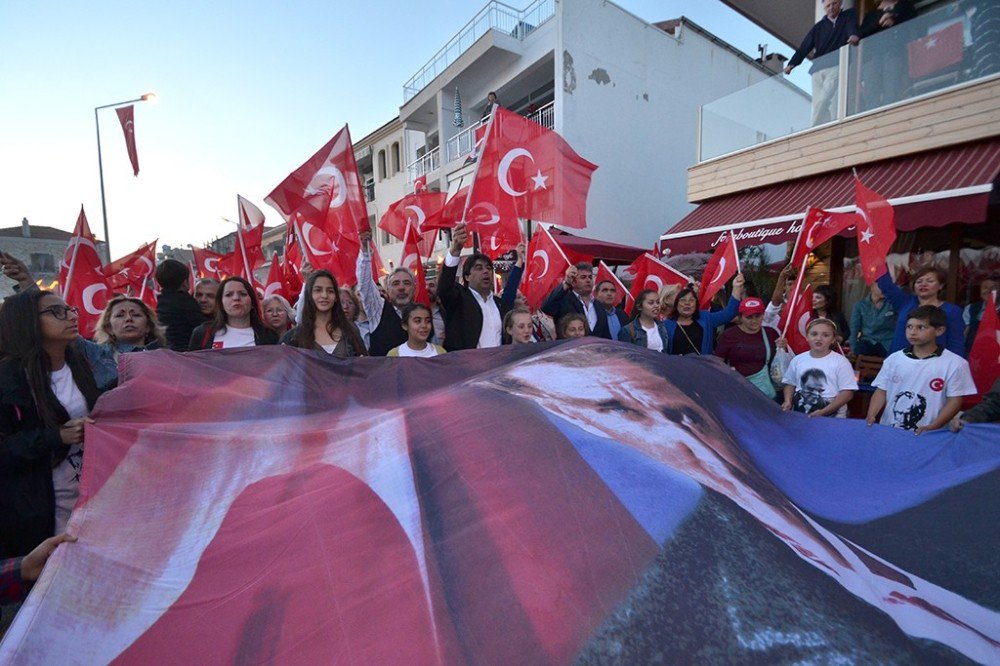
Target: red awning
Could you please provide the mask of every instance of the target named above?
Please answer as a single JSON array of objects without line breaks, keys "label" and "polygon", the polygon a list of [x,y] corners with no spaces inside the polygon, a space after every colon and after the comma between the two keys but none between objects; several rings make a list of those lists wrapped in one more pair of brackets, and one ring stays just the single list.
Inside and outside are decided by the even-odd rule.
[{"label": "red awning", "polygon": [[[1000,166],[1000,138],[872,163],[857,168],[859,178],[870,188],[886,197],[894,208],[897,227],[903,231],[911,231],[920,227],[941,226],[957,222],[978,223],[985,221],[989,197]],[[854,209],[854,185],[851,168],[837,171],[721,197],[704,202],[661,237],[661,247],[669,248],[673,254],[709,251],[727,231],[734,230],[738,241],[751,244],[780,243],[794,240],[807,207],[811,206],[839,212]]]},{"label": "red awning", "polygon": [[578,236],[562,230],[552,227],[550,231],[553,237],[568,255],[572,254],[583,255],[602,260],[609,265],[625,265],[630,264],[637,258],[648,250],[630,246]]}]

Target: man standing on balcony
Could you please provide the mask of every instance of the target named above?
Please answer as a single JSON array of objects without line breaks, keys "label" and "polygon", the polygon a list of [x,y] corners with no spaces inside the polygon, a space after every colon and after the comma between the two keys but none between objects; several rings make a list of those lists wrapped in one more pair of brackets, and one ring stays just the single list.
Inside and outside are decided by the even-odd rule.
[{"label": "man standing on balcony", "polygon": [[[841,47],[847,44],[856,45],[860,38],[858,22],[854,11],[850,9],[842,10],[842,0],[823,0],[823,5],[826,16],[813,26],[783,71],[787,75],[802,62],[811,51],[813,62],[810,72],[813,78],[812,126],[831,121],[836,117],[836,106],[839,68],[836,53]],[[823,59],[826,54],[833,54]]]}]

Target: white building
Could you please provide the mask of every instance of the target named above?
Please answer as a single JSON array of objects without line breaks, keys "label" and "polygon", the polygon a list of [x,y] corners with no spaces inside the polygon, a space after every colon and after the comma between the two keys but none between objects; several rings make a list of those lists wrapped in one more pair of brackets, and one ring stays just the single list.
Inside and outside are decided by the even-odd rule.
[{"label": "white building", "polygon": [[[772,72],[685,18],[652,25],[606,0],[536,0],[522,11],[494,1],[487,4],[405,84],[398,129],[387,131],[388,150],[383,172],[382,144],[373,147],[375,194],[373,204],[379,215],[412,186],[413,179],[426,174],[429,188],[456,189],[459,178],[474,169],[466,163],[491,90],[497,93],[501,104],[558,131],[583,157],[597,164],[588,201],[588,236],[643,247],[652,246],[662,231],[663,219],[678,219],[692,209],[686,198],[687,168],[697,160],[698,109],[705,103],[769,77]],[[462,100],[461,126],[456,126],[456,88]],[[395,147],[400,139],[403,161],[398,172]],[[386,248],[387,261],[393,258],[391,245]]]}]

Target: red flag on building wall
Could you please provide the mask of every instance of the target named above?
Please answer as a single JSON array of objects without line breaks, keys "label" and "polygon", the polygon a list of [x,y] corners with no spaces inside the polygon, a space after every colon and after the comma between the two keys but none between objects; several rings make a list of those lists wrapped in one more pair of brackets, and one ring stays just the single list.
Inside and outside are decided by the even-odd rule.
[{"label": "red flag on building wall", "polygon": [[115,109],[122,127],[125,139],[128,154],[134,173],[134,177],[138,175],[139,169],[137,153],[134,130],[134,106],[130,105]]},{"label": "red flag on building wall", "polygon": [[539,309],[547,296],[563,279],[571,264],[561,248],[544,226],[539,225],[538,230],[532,237],[527,248],[525,272],[520,289],[532,309]]},{"label": "red flag on building wall", "polygon": [[712,299],[739,270],[739,259],[735,239],[731,230],[726,239],[717,245],[705,269],[699,290],[699,309],[708,309]]},{"label": "red flag on building wall", "polygon": [[991,388],[1000,375],[1000,329],[996,307],[996,291],[993,291],[985,303],[981,321],[968,357],[971,372],[979,393],[977,400]]},{"label": "red flag on building wall", "polygon": [[918,79],[940,71],[960,63],[964,56],[964,32],[963,21],[959,20],[953,24],[907,44],[909,74],[911,79]]},{"label": "red flag on building wall", "polygon": [[856,227],[860,262],[864,279],[870,286],[885,270],[885,260],[896,238],[896,232],[893,208],[884,197],[866,187],[859,179],[855,176],[856,206],[858,218]]},{"label": "red flag on building wall", "polygon": [[673,268],[661,262],[649,253],[645,253],[634,261],[629,267],[629,271],[636,275],[630,292],[632,299],[627,309],[630,313],[638,296],[643,290],[650,289],[658,292],[666,285],[673,284],[683,288],[693,281],[687,276]]},{"label": "red flag on building wall", "polygon": [[96,240],[89,227],[82,205],[81,210],[73,233],[60,266],[59,281],[62,296],[68,305],[79,308],[79,333],[88,338],[92,337],[97,321],[107,302],[110,294],[106,279],[102,272],[102,265],[96,246]]}]

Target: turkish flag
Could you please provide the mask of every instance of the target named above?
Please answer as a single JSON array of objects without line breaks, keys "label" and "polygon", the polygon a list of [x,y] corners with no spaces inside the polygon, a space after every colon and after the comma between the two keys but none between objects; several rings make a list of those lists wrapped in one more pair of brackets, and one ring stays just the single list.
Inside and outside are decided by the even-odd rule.
[{"label": "turkish flag", "polygon": [[964,45],[963,22],[959,20],[949,26],[907,44],[909,75],[911,79],[918,79],[940,71],[960,63],[964,56]]},{"label": "turkish flag", "polygon": [[283,279],[286,286],[286,291],[291,295],[289,302],[293,305],[297,300],[303,284],[300,268],[302,261],[302,255],[292,230],[286,229],[285,242],[282,266]]},{"label": "turkish flag", "polygon": [[219,262],[224,255],[204,248],[192,247],[192,251],[194,259],[195,269],[199,278],[211,278],[221,280],[223,277],[219,270]]},{"label": "turkish flag", "polygon": [[586,227],[586,201],[593,171],[598,167],[581,157],[556,133],[503,107],[497,107],[491,117],[465,214],[471,232],[477,232],[483,237],[493,236],[500,222],[506,222],[505,236],[519,237],[512,232],[519,217],[578,229]]},{"label": "turkish flag", "polygon": [[143,245],[136,250],[112,262],[101,269],[102,274],[106,277],[109,288],[116,290],[121,290],[130,285],[137,287],[152,276],[155,270],[156,260],[156,245],[158,241],[154,241]]},{"label": "turkish flag", "polygon": [[860,262],[863,276],[867,284],[871,284],[886,271],[886,258],[896,238],[896,231],[893,208],[882,196],[866,187],[859,179],[855,178],[857,221],[856,225]]},{"label": "turkish flag", "polygon": [[[287,177],[264,200],[281,212],[290,225],[296,223],[294,217],[298,215],[302,226],[317,227],[327,238],[336,253],[346,255],[336,259],[337,269],[330,268],[340,281],[342,277],[340,272],[349,264],[352,277],[360,246],[359,233],[370,230],[362,184],[357,167],[348,127],[346,126],[307,161]],[[341,284],[354,284],[354,277]],[[313,234],[305,234],[312,238]]]},{"label": "turkish flag", "polygon": [[[155,291],[152,285],[152,278],[144,280],[138,290],[138,296],[146,305],[150,307],[153,312],[156,312],[158,297],[159,292]],[[130,289],[134,295],[136,290],[133,285]]]},{"label": "turkish flag", "polygon": [[239,270],[230,272],[234,275],[240,275],[252,282],[254,270],[265,262],[262,247],[262,241],[265,217],[258,207],[242,196],[237,195],[239,216],[237,231],[237,242],[234,250],[235,260]]},{"label": "turkish flag", "polygon": [[809,253],[839,233],[858,223],[858,216],[857,212],[835,213],[810,207],[807,211],[793,250],[791,261],[791,266],[800,267]]},{"label": "turkish flag", "polygon": [[734,236],[731,231],[721,243],[717,245],[704,271],[699,291],[699,309],[709,309],[712,299],[739,270],[739,259]]},{"label": "turkish flag", "polygon": [[138,175],[139,169],[137,153],[134,130],[134,106],[131,105],[123,107],[117,108],[116,111],[123,130],[128,155],[134,172],[134,176]]},{"label": "turkish flag", "polygon": [[419,248],[419,238],[413,225],[407,225],[405,233],[404,244],[400,266],[408,269],[414,274],[416,285],[414,301],[425,305],[430,306],[429,294],[426,285],[425,272]]},{"label": "turkish flag", "polygon": [[[385,267],[377,245],[374,241],[374,239],[370,239],[369,245],[372,255],[371,269],[373,281],[378,284],[382,277],[388,273]],[[420,246],[418,242],[418,249]]]},{"label": "turkish flag", "polygon": [[809,347],[806,335],[806,328],[812,316],[812,286],[807,283],[797,298],[784,306],[779,322],[779,328],[786,339],[791,350],[796,354],[808,351]]},{"label": "turkish flag", "polygon": [[627,299],[626,308],[631,309],[631,304],[634,299],[620,280],[602,260],[598,262],[597,271],[595,275],[594,282],[595,287],[605,281],[610,281],[615,285],[616,293],[615,306],[621,306],[623,299]]},{"label": "turkish flag", "polygon": [[426,173],[416,178],[413,183],[414,187],[414,193],[419,193],[423,192],[427,190],[427,180]]},{"label": "turkish flag", "polygon": [[420,248],[422,256],[430,256],[436,239],[447,196],[445,192],[422,192],[408,195],[390,205],[388,209],[379,221],[377,226],[394,237],[403,240],[408,224],[412,223],[419,237]]},{"label": "turkish flag", "polygon": [[629,271],[636,275],[630,293],[632,298],[627,310],[630,314],[639,294],[644,290],[651,289],[657,292],[668,284],[674,284],[682,288],[693,282],[689,277],[660,261],[649,253],[645,253],[634,261],[629,267]]},{"label": "turkish flag", "polygon": [[996,307],[996,291],[993,291],[985,303],[981,321],[968,357],[971,372],[979,393],[974,402],[979,402],[983,394],[989,391],[1000,375],[1000,329]]},{"label": "turkish flag", "polygon": [[538,232],[533,235],[528,245],[524,278],[521,283],[520,288],[532,310],[539,309],[546,298],[563,279],[571,264],[562,249],[544,226],[539,225]]},{"label": "turkish flag", "polygon": [[274,251],[266,280],[264,284],[263,297],[267,298],[273,295],[279,295],[290,301],[290,296],[287,290],[284,273],[278,257],[278,253]]},{"label": "turkish flag", "polygon": [[291,223],[300,242],[300,246],[305,259],[316,269],[325,269],[330,271],[336,278],[340,286],[351,286],[357,283],[355,268],[360,243],[356,235],[354,240],[342,235],[336,242],[322,228],[308,221],[296,212]]},{"label": "turkish flag", "polygon": [[82,205],[81,210],[73,233],[60,266],[59,280],[62,296],[68,305],[79,308],[79,333],[85,337],[92,338],[97,321],[109,298],[110,292],[106,279],[102,271],[102,263],[96,248],[96,240],[89,227]]}]

